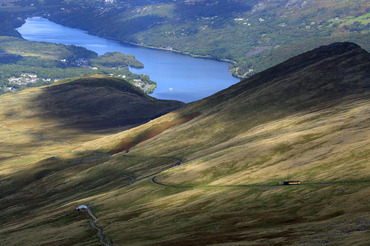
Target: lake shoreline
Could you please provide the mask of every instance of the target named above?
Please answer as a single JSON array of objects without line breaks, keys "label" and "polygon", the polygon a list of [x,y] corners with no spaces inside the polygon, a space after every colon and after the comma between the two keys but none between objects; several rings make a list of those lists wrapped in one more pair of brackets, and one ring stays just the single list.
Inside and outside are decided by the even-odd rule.
[{"label": "lake shoreline", "polygon": [[120,52],[126,54],[131,54],[144,64],[144,68],[138,68],[131,67],[130,71],[135,74],[148,75],[152,80],[157,82],[157,87],[152,95],[158,99],[177,100],[182,101],[187,103],[205,98],[236,83],[240,82],[240,78],[235,77],[230,71],[230,61],[222,61],[208,57],[194,55],[168,48],[154,47],[116,39],[107,35],[95,35],[93,32],[75,27],[65,26],[54,21],[53,18],[48,19],[38,15],[25,19],[26,23],[22,27],[17,29],[25,39],[32,41],[59,43],[67,45],[74,45],[84,47],[101,55],[107,52]]},{"label": "lake shoreline", "polygon": [[[142,44],[137,43],[125,40],[121,40],[107,35],[103,35],[86,30],[76,26],[71,26],[67,24],[60,22],[56,19],[51,19],[46,16],[35,15],[31,17],[38,17],[48,19],[48,20],[67,27],[72,28],[78,29],[82,30],[88,34],[107,39],[117,42],[124,45],[131,45],[137,47],[146,48],[156,50],[172,52],[183,55],[192,56],[190,57],[198,58],[207,59],[215,61],[226,62],[230,64],[228,65],[233,65],[237,63],[236,61],[228,59],[219,59],[209,56],[205,56],[201,55],[193,54],[192,53],[174,49],[171,49],[153,46]],[[243,77],[241,76],[236,76],[232,74],[233,77],[239,79],[243,79]],[[228,69],[229,72],[231,72],[231,69]]]}]

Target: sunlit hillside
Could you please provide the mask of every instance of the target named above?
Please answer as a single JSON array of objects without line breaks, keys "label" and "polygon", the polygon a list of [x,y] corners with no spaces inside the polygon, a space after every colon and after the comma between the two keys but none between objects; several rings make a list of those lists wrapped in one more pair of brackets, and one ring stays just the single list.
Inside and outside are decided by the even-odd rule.
[{"label": "sunlit hillside", "polygon": [[[324,243],[328,245],[366,245],[369,240],[370,212],[369,208],[370,186],[370,119],[370,60],[369,53],[352,43],[337,43],[316,49],[293,58],[205,99],[189,104],[179,109],[131,129],[110,128],[83,130],[79,124],[66,125],[62,114],[43,119],[45,108],[33,107],[31,98],[42,92],[34,89],[0,97],[1,109],[0,142],[1,146],[0,183],[1,189],[0,212],[1,219],[0,238],[5,245],[100,245],[96,232],[89,224],[89,214],[75,211],[76,206],[92,203],[91,210],[97,217],[96,223],[103,231],[105,245],[314,245]],[[283,181],[300,181],[301,185],[283,185]]]}]

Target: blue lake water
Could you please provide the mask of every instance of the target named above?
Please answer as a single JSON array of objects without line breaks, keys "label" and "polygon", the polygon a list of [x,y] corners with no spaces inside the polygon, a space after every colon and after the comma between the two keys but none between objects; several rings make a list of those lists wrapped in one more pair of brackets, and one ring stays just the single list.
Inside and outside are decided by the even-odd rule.
[{"label": "blue lake water", "polygon": [[144,48],[122,44],[115,41],[87,34],[85,31],[60,25],[40,17],[27,18],[25,25],[17,29],[25,39],[32,41],[40,41],[81,46],[94,51],[100,55],[109,52],[118,51],[127,54],[131,54],[144,64],[144,69],[137,69],[131,68],[132,73],[145,74],[149,75],[152,80],[157,82],[157,87],[155,91],[151,96],[161,99],[168,99],[179,100],[185,102],[195,101],[211,95],[236,83],[240,80],[233,77],[228,70],[228,63],[207,59],[197,58],[168,51]]}]

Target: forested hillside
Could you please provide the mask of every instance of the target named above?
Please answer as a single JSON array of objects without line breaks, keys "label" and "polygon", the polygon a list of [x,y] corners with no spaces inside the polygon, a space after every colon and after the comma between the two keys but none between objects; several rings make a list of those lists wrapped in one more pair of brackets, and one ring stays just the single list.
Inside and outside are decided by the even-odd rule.
[{"label": "forested hillside", "polygon": [[[271,1],[259,0],[244,1],[234,0],[216,1],[212,0],[166,1],[139,1],[118,0],[114,1],[39,1],[37,8],[48,18],[61,24],[87,29],[90,33],[140,45],[173,50],[218,59],[235,61],[231,69],[235,75],[245,77],[272,66],[288,58],[318,46],[336,41],[354,41],[369,51],[370,8],[369,2],[365,0],[347,1],[343,0],[332,1],[298,0],[275,0]],[[30,1],[20,1],[26,3]]]}]

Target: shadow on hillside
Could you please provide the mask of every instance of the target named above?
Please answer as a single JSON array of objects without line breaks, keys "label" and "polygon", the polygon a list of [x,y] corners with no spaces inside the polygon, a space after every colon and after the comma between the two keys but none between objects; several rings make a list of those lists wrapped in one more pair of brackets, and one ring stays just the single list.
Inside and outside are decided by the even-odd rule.
[{"label": "shadow on hillside", "polygon": [[33,111],[35,108],[39,113],[39,118],[51,118],[58,121],[63,128],[71,128],[81,130],[100,130],[139,124],[155,118],[174,110],[184,105],[182,102],[175,101],[159,100],[147,97],[141,94],[131,92],[127,89],[115,88],[108,85],[106,79],[94,80],[94,84],[78,81],[56,85],[44,88],[33,98],[29,104]]},{"label": "shadow on hillside", "polygon": [[145,16],[141,16],[137,17],[124,21],[120,23],[118,32],[119,32],[128,36],[148,30],[154,26],[158,25],[158,23],[163,23],[167,19],[160,16],[154,15],[149,15]]},{"label": "shadow on hillside", "polygon": [[[58,202],[78,200],[109,191],[118,186],[122,187],[129,184],[131,179],[113,170],[99,168],[102,163],[107,159],[106,155],[98,153],[84,152],[80,152],[75,158],[69,159],[64,159],[57,157],[51,157],[43,159],[30,165],[23,165],[21,171],[5,176],[0,175],[0,201],[6,200],[6,202],[0,202],[0,210],[8,213],[4,217],[0,215],[1,222],[11,221],[16,217],[30,215],[32,214],[32,210]],[[76,207],[73,206],[81,205],[76,203],[71,205],[71,211]],[[27,206],[20,206],[20,204],[25,204],[26,201]],[[15,209],[9,210],[10,206]],[[73,182],[69,181],[73,178]]]},{"label": "shadow on hillside", "polygon": [[17,62],[22,59],[22,56],[18,55],[12,54],[7,53],[7,51],[0,49],[0,64],[13,64]]}]

